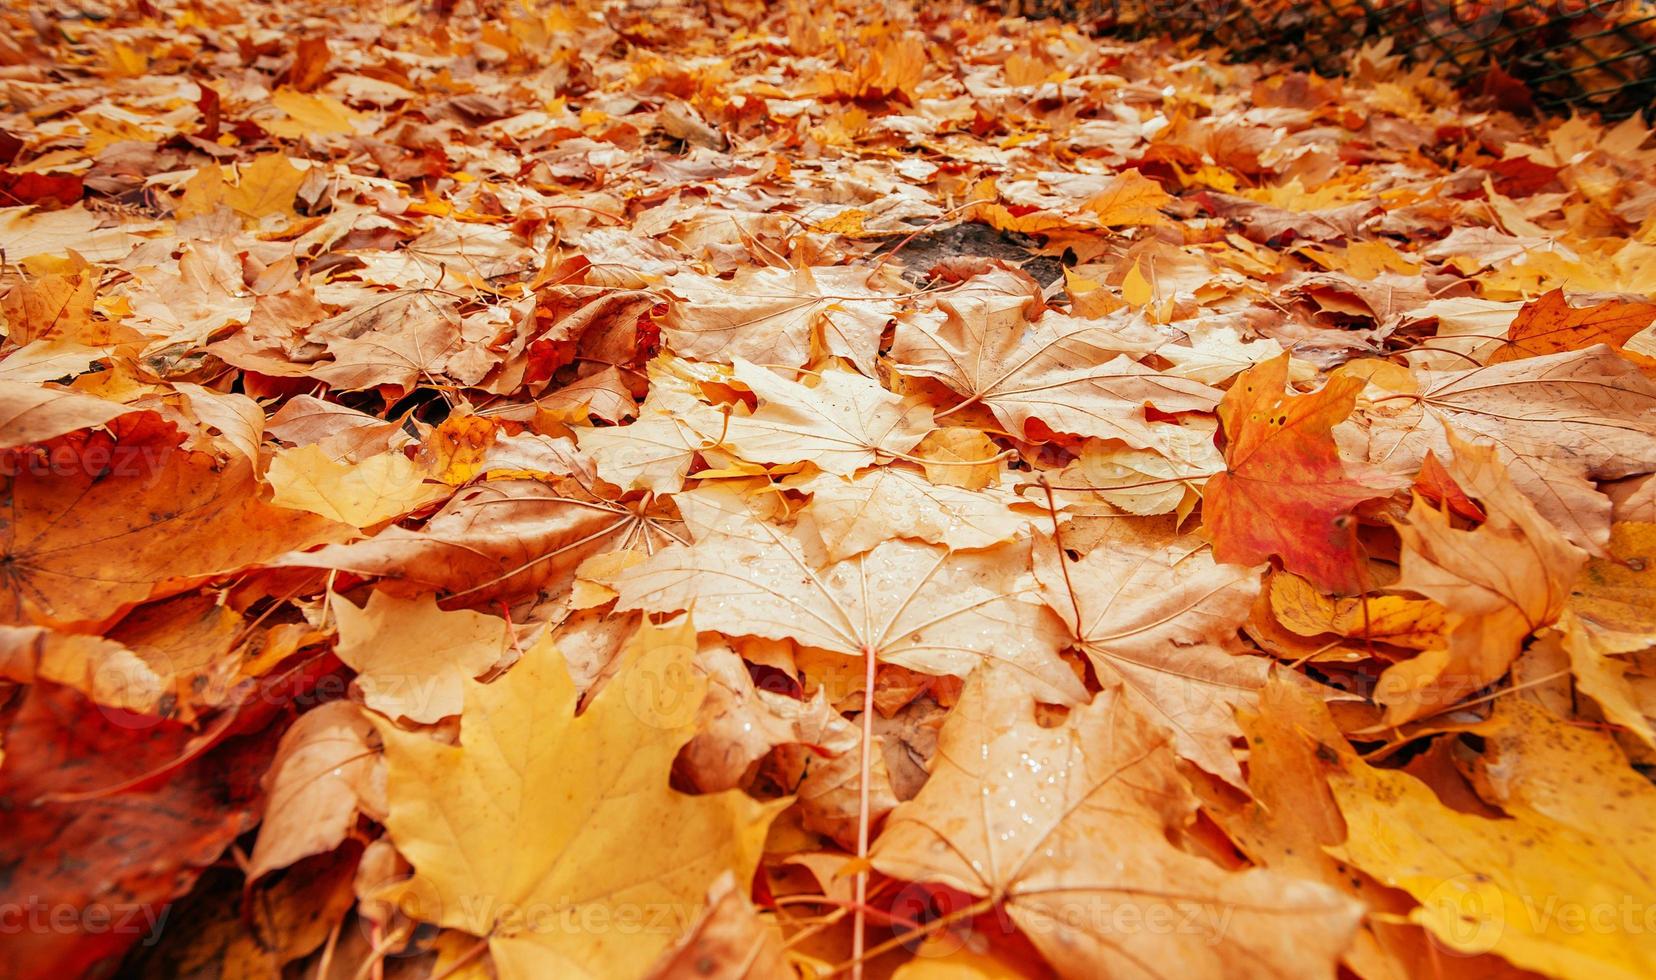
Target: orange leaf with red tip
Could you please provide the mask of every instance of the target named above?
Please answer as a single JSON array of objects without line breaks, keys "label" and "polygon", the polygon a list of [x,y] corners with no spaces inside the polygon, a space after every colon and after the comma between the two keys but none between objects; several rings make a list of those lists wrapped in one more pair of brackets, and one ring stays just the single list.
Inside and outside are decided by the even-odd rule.
[{"label": "orange leaf with red tip", "polygon": [[1209,479],[1204,494],[1204,526],[1213,539],[1214,557],[1221,562],[1252,565],[1277,555],[1285,567],[1329,592],[1358,593],[1367,588],[1352,509],[1361,502],[1386,494],[1388,489],[1365,482],[1342,461],[1332,435],[1332,426],[1350,414],[1363,381],[1351,376],[1334,376],[1322,390],[1308,395],[1285,395],[1289,361],[1286,354],[1242,372],[1217,409],[1227,440],[1226,471]]}]

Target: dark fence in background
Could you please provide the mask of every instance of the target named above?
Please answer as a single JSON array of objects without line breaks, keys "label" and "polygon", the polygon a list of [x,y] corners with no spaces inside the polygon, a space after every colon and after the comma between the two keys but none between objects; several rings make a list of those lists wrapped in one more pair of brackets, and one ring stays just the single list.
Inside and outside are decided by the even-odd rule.
[{"label": "dark fence in background", "polygon": [[1549,110],[1592,109],[1613,117],[1642,112],[1656,118],[1656,0],[1494,0],[1482,3],[1459,0],[1130,0],[1003,0],[1001,7],[1010,14],[1067,18],[1104,33],[1133,37],[1155,35],[1196,36],[1243,59],[1279,58],[1331,75],[1344,69],[1349,53],[1364,42],[1391,37],[1394,51],[1413,61],[1445,66],[1451,80],[1464,85],[1482,82],[1492,64],[1529,87],[1538,105]]}]

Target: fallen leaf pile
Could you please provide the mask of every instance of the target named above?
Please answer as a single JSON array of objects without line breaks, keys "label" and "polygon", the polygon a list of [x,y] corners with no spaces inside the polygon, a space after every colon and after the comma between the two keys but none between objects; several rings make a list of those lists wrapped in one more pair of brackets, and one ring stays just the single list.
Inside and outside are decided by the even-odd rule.
[{"label": "fallen leaf pile", "polygon": [[1196,56],[1171,41],[1117,42],[953,3],[344,3],[88,0],[0,10],[0,733],[0,974],[19,977],[902,977],[1646,977],[1656,969],[1656,185],[1656,145],[1642,123],[1511,115],[1371,46],[1337,80]]}]

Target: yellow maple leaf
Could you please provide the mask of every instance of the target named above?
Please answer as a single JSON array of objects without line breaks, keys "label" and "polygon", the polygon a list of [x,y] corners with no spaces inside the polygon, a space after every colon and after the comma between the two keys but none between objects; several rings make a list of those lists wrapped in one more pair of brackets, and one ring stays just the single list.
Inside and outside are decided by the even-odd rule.
[{"label": "yellow maple leaf", "polygon": [[690,666],[697,639],[686,617],[662,628],[644,624],[623,652],[621,670],[577,717],[577,692],[561,656],[549,642],[538,644],[502,678],[491,684],[467,683],[459,745],[449,745],[376,719],[388,762],[388,832],[413,866],[418,887],[434,901],[422,910],[430,921],[486,938],[500,978],[638,976],[698,915],[710,886],[727,870],[747,882],[755,869],[770,819],[776,811],[736,790],[690,797],[668,786],[673,759],[693,732],[707,681]]},{"label": "yellow maple leaf", "polygon": [[288,117],[264,123],[265,128],[276,135],[290,139],[300,139],[306,136],[348,134],[354,132],[362,119],[361,114],[354,112],[338,100],[326,95],[308,94],[285,87],[275,90],[270,101]]},{"label": "yellow maple leaf", "polygon": [[839,234],[855,237],[866,233],[865,223],[870,213],[861,209],[851,208],[840,212],[836,215],[812,226],[814,230],[828,234]]},{"label": "yellow maple leaf", "polygon": [[246,218],[259,219],[276,213],[291,218],[295,216],[294,199],[306,173],[281,154],[267,154],[236,168],[209,165],[201,167],[186,184],[174,215],[181,219],[212,212],[222,205]]},{"label": "yellow maple leaf", "polygon": [[1496,732],[1485,734],[1495,745],[1495,758],[1482,769],[1510,819],[1492,819],[1446,807],[1427,784],[1405,772],[1372,768],[1353,756],[1340,756],[1328,780],[1348,827],[1348,838],[1336,852],[1390,886],[1405,889],[1421,903],[1409,915],[1448,947],[1462,953],[1496,952],[1516,966],[1561,978],[1640,978],[1656,972],[1656,943],[1626,915],[1647,907],[1656,841],[1648,816],[1656,806],[1656,790],[1631,767],[1610,737],[1561,722],[1530,701],[1502,699]]},{"label": "yellow maple leaf", "polygon": [[237,168],[236,184],[224,191],[224,202],[238,213],[249,218],[260,218],[272,214],[295,215],[294,200],[307,171],[300,169],[281,154],[267,154]]},{"label": "yellow maple leaf", "polygon": [[217,165],[209,164],[197,169],[196,173],[183,184],[181,193],[174,211],[174,217],[181,220],[213,212],[223,203],[226,185],[223,174],[224,168]]},{"label": "yellow maple leaf", "polygon": [[1137,169],[1130,169],[1115,176],[1105,188],[1084,203],[1084,208],[1096,215],[1099,223],[1107,227],[1126,226],[1153,226],[1167,224],[1169,220],[1158,211],[1173,200],[1155,181],[1145,177]]}]

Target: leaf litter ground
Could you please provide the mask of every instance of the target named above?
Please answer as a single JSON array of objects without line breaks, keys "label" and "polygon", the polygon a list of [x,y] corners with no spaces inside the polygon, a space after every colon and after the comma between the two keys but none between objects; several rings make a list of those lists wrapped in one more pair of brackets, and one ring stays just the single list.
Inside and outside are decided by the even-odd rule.
[{"label": "leaf litter ground", "polygon": [[136,2],[7,6],[0,38],[0,480],[0,808],[0,971],[9,976],[425,977],[1649,976],[1656,968],[1656,729],[1656,146],[1641,123],[1516,115],[1371,45],[1339,80],[1220,61],[1168,39],[1126,44],[950,3],[266,4]]}]

